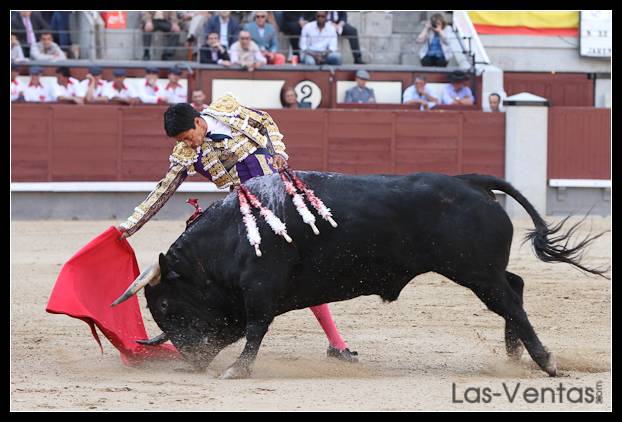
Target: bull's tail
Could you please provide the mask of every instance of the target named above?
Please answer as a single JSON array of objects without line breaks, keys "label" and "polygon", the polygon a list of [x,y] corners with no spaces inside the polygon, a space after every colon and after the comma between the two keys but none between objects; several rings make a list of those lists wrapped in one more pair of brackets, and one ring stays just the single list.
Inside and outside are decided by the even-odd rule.
[{"label": "bull's tail", "polygon": [[564,262],[574,266],[584,271],[610,279],[604,275],[609,269],[589,268],[581,264],[584,250],[591,242],[606,233],[607,231],[594,235],[589,234],[581,241],[573,247],[568,247],[571,236],[581,225],[589,213],[580,221],[575,224],[564,234],[558,234],[570,216],[568,216],[556,225],[548,225],[528,200],[508,182],[491,176],[472,174],[455,176],[486,190],[493,196],[492,189],[502,191],[514,198],[527,212],[534,222],[535,229],[528,232],[525,237],[525,241],[531,240],[537,257],[544,262]]}]

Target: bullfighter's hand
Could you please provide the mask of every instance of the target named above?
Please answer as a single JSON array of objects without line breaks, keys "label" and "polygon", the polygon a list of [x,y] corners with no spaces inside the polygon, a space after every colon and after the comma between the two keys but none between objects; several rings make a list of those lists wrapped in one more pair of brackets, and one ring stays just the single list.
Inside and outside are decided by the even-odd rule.
[{"label": "bullfighter's hand", "polygon": [[277,170],[281,170],[287,166],[287,162],[283,156],[279,154],[275,154],[273,158],[273,165]]}]

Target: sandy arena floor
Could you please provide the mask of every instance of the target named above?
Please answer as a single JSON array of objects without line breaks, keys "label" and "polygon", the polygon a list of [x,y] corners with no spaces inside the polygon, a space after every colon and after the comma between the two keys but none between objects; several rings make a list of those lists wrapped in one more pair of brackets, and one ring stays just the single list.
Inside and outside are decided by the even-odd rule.
[{"label": "sandy arena floor", "polygon": [[[537,368],[526,352],[519,364],[509,363],[505,355],[502,318],[487,310],[472,292],[436,274],[425,274],[407,285],[398,301],[385,305],[378,296],[362,297],[331,305],[338,327],[352,349],[360,353],[359,365],[328,361],[325,356],[327,341],[310,310],[294,311],[276,318],[265,338],[251,380],[217,380],[217,376],[236,358],[245,343],[241,341],[223,351],[204,374],[179,372],[183,362],[160,362],[137,368],[124,367],[116,350],[105,339],[103,356],[84,322],[65,316],[45,313],[45,305],[63,263],[85,244],[117,221],[53,221],[13,222],[11,228],[11,410],[337,410],[534,410],[538,409],[573,410],[611,410],[611,282],[598,277],[587,276],[564,264],[547,264],[537,260],[528,244],[521,246],[522,236],[533,224],[528,220],[515,220],[515,235],[509,269],[525,278],[525,308],[540,339],[557,357],[561,377],[551,378]],[[152,262],[160,251],[164,252],[183,230],[184,221],[152,221],[131,238],[141,269]],[[611,265],[611,233],[598,239],[586,255],[586,263],[593,266]],[[531,387],[539,391],[543,386],[558,389],[561,382],[565,391],[561,396],[545,391],[544,402],[528,403],[522,394]],[[602,403],[575,402],[587,388],[601,389]],[[149,334],[159,334],[140,293],[141,308]],[[591,221],[593,232],[611,229],[611,218],[594,217]],[[507,398],[504,388],[511,394],[518,391],[513,403]]]}]

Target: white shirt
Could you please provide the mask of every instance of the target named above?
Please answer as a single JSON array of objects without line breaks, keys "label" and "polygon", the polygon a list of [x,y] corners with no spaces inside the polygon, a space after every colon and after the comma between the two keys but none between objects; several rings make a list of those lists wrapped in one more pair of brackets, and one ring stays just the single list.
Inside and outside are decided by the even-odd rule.
[{"label": "white shirt", "polygon": [[[94,90],[93,94],[93,98],[96,98],[105,96],[104,93],[104,89],[106,85],[106,81],[100,79],[97,84]],[[89,83],[89,79],[85,79],[80,82],[80,87],[85,97],[88,90]]]},{"label": "white shirt", "polygon": [[210,116],[205,114],[201,114],[201,116],[207,124],[208,128],[207,137],[218,134],[219,135],[226,135],[232,138],[231,128],[214,118]]},{"label": "white shirt", "polygon": [[157,104],[159,99],[163,94],[161,89],[157,85],[153,86],[149,85],[145,79],[143,84],[140,85],[139,97],[143,103],[148,104]]},{"label": "white shirt", "polygon": [[170,104],[183,103],[187,102],[187,89],[183,87],[179,84],[174,87],[170,82],[165,88],[163,94],[163,98]]},{"label": "white shirt", "polygon": [[53,101],[53,94],[49,86],[40,84],[42,83],[40,81],[38,85],[34,85],[30,81],[24,89],[24,95],[25,101],[30,102],[48,102]]},{"label": "white shirt", "polygon": [[220,24],[220,42],[224,47],[228,47],[228,19],[225,23],[221,17],[219,18]]},{"label": "white shirt", "polygon": [[[413,84],[406,89],[403,94],[403,103],[412,100],[426,100],[430,110],[436,106],[435,102],[429,101],[417,92],[415,85]],[[427,83],[424,87],[424,93],[430,96],[434,96]],[[419,109],[422,111],[426,109],[423,104],[420,104]]]},{"label": "white shirt", "polygon": [[61,85],[56,82],[52,87],[53,101],[57,101],[60,96],[67,97],[74,97],[72,98],[80,97],[84,97],[85,93],[82,89],[80,82],[76,79],[70,76],[68,83],[66,87]]},{"label": "white shirt", "polygon": [[309,50],[323,52],[328,49],[332,52],[338,52],[337,43],[338,37],[335,28],[331,25],[327,23],[321,31],[320,31],[315,20],[306,24],[302,29],[300,41],[300,50],[302,51]]},{"label": "white shirt", "polygon": [[107,97],[110,100],[115,97],[120,97],[124,99],[135,98],[137,96],[134,90],[131,86],[124,83],[121,90],[119,90],[114,86],[114,82],[111,81],[106,84],[104,88],[103,95]]},{"label": "white shirt", "polygon": [[10,86],[10,93],[11,101],[14,101],[18,99],[20,95],[20,92],[23,96],[25,89],[25,84],[18,79],[17,78],[13,80],[12,79]]}]

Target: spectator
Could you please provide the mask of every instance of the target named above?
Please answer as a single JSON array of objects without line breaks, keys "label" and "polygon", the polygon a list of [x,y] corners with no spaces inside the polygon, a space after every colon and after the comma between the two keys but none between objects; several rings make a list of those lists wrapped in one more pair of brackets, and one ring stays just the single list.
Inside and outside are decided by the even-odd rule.
[{"label": "spectator", "polygon": [[446,86],[443,92],[442,99],[442,104],[447,105],[473,105],[474,101],[473,95],[469,87],[466,87],[464,83],[469,77],[462,71],[453,71],[449,76],[449,85]]},{"label": "spectator", "polygon": [[346,91],[345,99],[344,103],[376,103],[375,95],[373,89],[365,86],[370,77],[369,73],[362,69],[361,69],[356,72],[355,80],[357,85]]},{"label": "spectator", "polygon": [[244,29],[249,32],[253,41],[257,44],[260,49],[261,53],[266,59],[268,64],[285,64],[285,56],[278,52],[278,42],[276,30],[273,25],[267,22],[268,12],[266,11],[254,11],[254,21],[245,25]]},{"label": "spectator", "polygon": [[345,36],[349,42],[355,64],[366,64],[362,61],[357,29],[351,25],[347,23],[347,12],[343,11],[328,11],[328,22],[333,25],[336,31],[339,36]]},{"label": "spectator", "polygon": [[220,44],[229,49],[237,40],[240,29],[239,21],[235,17],[231,16],[231,11],[220,11],[217,15],[209,19],[204,29],[204,34],[209,34],[215,32],[219,34],[220,40]]},{"label": "spectator", "polygon": [[239,65],[251,72],[267,63],[259,48],[251,39],[250,32],[244,30],[240,32],[239,41],[232,45],[229,51],[231,59],[231,63]]},{"label": "spectator", "polygon": [[312,12],[295,12],[283,11],[281,17],[282,22],[281,31],[288,36],[292,50],[293,55],[300,55],[299,39],[303,27],[311,20],[314,13]]},{"label": "spectator", "polygon": [[147,104],[151,104],[166,103],[164,96],[158,84],[159,74],[159,70],[157,67],[149,66],[145,70],[144,84],[140,85],[138,96],[142,103]]},{"label": "spectator", "polygon": [[21,62],[29,60],[24,56],[24,55],[23,51],[19,42],[16,34],[15,33],[11,33],[11,61],[14,62]]},{"label": "spectator", "polygon": [[49,26],[43,18],[41,12],[23,11],[12,12],[11,19],[11,30],[16,33],[19,41],[22,46],[25,57],[30,57],[30,46],[36,43],[36,38],[42,30],[49,30]]},{"label": "spectator", "polygon": [[206,44],[203,45],[200,50],[200,63],[211,64],[217,64],[225,66],[230,66],[231,64],[229,55],[227,51],[220,43],[219,38],[219,33],[213,32],[207,36]]},{"label": "spectator", "polygon": [[449,40],[453,35],[451,27],[446,24],[442,14],[437,13],[431,17],[430,22],[426,22],[424,29],[416,39],[416,43],[425,43],[419,53],[422,66],[431,66],[446,67],[449,61],[453,57],[453,53],[449,45]]},{"label": "spectator", "polygon": [[65,52],[53,41],[53,37],[51,31],[45,31],[41,33],[40,42],[31,45],[30,57],[34,60],[39,60],[43,61],[47,60],[54,61],[67,59]]},{"label": "spectator", "polygon": [[293,109],[304,108],[311,108],[311,103],[305,102],[297,102],[297,95],[294,88],[292,86],[288,86],[284,85],[280,92],[280,101],[284,109],[285,108]]},{"label": "spectator", "polygon": [[414,80],[414,84],[410,86],[404,91],[403,98],[403,104],[411,104],[416,106],[416,108],[422,111],[431,109],[440,103],[440,100],[432,95],[431,91],[426,83],[426,77],[419,75],[415,75]]},{"label": "spectator", "polygon": [[54,35],[54,40],[65,53],[70,52],[71,42],[71,37],[69,31],[69,17],[72,12],[66,11],[54,11],[52,15],[50,25]]},{"label": "spectator", "polygon": [[501,98],[499,94],[495,93],[491,93],[488,98],[489,102],[490,112],[500,112],[500,104]]},{"label": "spectator", "polygon": [[187,88],[185,88],[178,82],[181,78],[182,70],[176,66],[171,68],[168,75],[169,82],[165,88],[163,95],[165,100],[168,104],[185,103],[187,102]]},{"label": "spectator", "polygon": [[121,104],[126,104],[131,105],[140,103],[140,100],[132,87],[124,83],[126,76],[126,71],[123,69],[117,69],[113,72],[114,80],[105,85],[104,91],[104,95],[108,98],[109,102]]},{"label": "spectator", "polygon": [[212,16],[212,12],[203,10],[204,11],[178,11],[179,16],[178,17],[181,27],[187,34],[186,45],[190,47],[198,40],[203,40],[203,28],[205,24]]},{"label": "spectator", "polygon": [[105,94],[104,90],[106,86],[107,82],[101,78],[102,70],[100,67],[94,66],[89,68],[89,72],[84,80],[80,82],[82,90],[85,96],[85,102],[104,103],[108,103],[108,98]]},{"label": "spectator", "polygon": [[301,56],[302,63],[320,65],[324,64],[341,65],[341,57],[337,50],[337,33],[333,25],[326,25],[327,11],[318,11],[316,14],[316,20],[306,24],[302,30],[300,42]]},{"label": "spectator", "polygon": [[19,66],[15,64],[11,64],[11,74],[10,93],[10,97],[12,102],[19,101],[24,101],[25,84],[18,79],[19,73]]},{"label": "spectator", "polygon": [[54,85],[52,90],[53,96],[52,100],[54,101],[78,104],[84,104],[84,93],[78,80],[72,77],[69,68],[64,66],[56,68],[57,79],[57,83]]},{"label": "spectator", "polygon": [[194,90],[192,93],[192,99],[191,106],[196,110],[199,112],[208,107],[208,106],[205,102],[206,97],[202,90]]},{"label": "spectator", "polygon": [[174,48],[178,45],[178,35],[180,32],[177,15],[176,11],[145,11],[142,15],[143,42],[144,52],[142,60],[151,60],[150,49],[154,31],[162,31],[165,35],[165,47],[162,56],[162,60],[169,60],[173,58],[175,54]]},{"label": "spectator", "polygon": [[26,102],[48,102],[52,101],[53,96],[49,87],[49,86],[41,84],[40,76],[43,71],[42,67],[36,66],[32,66],[30,69],[30,74],[31,76],[30,81],[24,90],[24,98]]}]

